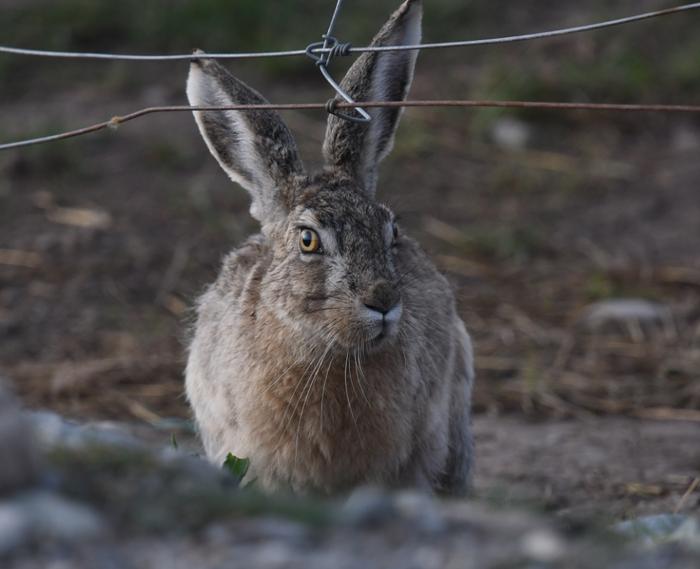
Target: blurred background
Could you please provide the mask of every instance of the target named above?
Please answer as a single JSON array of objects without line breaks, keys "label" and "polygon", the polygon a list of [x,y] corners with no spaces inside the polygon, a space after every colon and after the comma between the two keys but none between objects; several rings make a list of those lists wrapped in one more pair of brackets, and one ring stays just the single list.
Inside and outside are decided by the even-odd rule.
[{"label": "blurred background", "polygon": [[[700,118],[690,115],[443,109],[407,109],[392,153],[381,169],[379,196],[400,215],[405,230],[418,238],[455,285],[461,312],[475,342],[478,379],[474,405],[480,418],[502,417],[512,425],[624,417],[689,425],[700,421],[700,160]],[[245,192],[230,182],[209,155],[188,113],[173,113],[139,119],[112,131],[0,154],[0,370],[30,407],[50,408],[73,418],[133,421],[155,425],[189,415],[182,389],[186,338],[194,298],[215,277],[222,255],[256,229]],[[700,90],[700,14],[691,12],[604,31],[520,44],[423,52],[419,57],[412,99],[478,98],[635,103],[697,103]],[[257,0],[62,0],[1,0],[0,43],[19,47],[142,53],[186,53],[197,47],[209,51],[248,51],[304,48],[324,31],[335,2],[316,0],[261,2]],[[0,143],[79,127],[152,105],[185,104],[186,62],[131,63],[55,60],[0,55]],[[507,35],[587,23],[679,4],[657,0],[527,0],[425,0],[424,42]],[[227,67],[274,102],[324,102],[332,94],[309,59],[291,58],[226,63]],[[394,0],[357,0],[344,6],[336,32],[340,39],[364,46],[398,3]],[[293,130],[308,166],[318,165],[325,122],[323,112],[286,112],[283,116]],[[668,455],[693,439],[675,443],[671,427],[667,428]],[[331,69],[339,77],[350,62],[336,59]],[[601,444],[616,434],[603,428]]]}]

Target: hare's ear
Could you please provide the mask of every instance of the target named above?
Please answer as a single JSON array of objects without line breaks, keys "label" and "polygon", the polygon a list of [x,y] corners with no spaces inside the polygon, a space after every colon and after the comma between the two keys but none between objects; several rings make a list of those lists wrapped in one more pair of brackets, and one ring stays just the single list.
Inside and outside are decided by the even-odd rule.
[{"label": "hare's ear", "polygon": [[[276,112],[265,110],[193,111],[195,120],[210,151],[230,178],[245,188],[252,195],[251,215],[263,223],[273,221],[288,212],[294,197],[294,178],[304,173],[294,140],[290,132]],[[213,60],[199,59],[192,62],[187,84],[187,95],[191,106],[219,106],[268,103],[262,96],[229,73],[226,69]]]},{"label": "hare's ear", "polygon": [[[370,123],[356,123],[344,120],[333,115],[329,116],[323,148],[324,157],[328,165],[342,170],[362,183],[368,195],[374,195],[376,186],[376,174],[378,163],[390,152],[401,113],[398,108],[373,108],[368,111],[372,118]],[[365,52],[351,67],[340,85],[355,101],[384,100],[396,101],[405,99],[412,81],[418,50],[407,51]],[[421,43],[422,0],[406,0],[390,18],[375,37],[371,46],[408,45]]]}]

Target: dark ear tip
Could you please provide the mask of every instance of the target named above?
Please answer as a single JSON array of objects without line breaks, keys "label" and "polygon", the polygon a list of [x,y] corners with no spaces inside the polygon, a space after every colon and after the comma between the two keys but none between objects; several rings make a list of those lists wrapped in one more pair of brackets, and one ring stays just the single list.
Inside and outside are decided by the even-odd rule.
[{"label": "dark ear tip", "polygon": [[192,51],[194,56],[200,56],[198,57],[190,59],[191,65],[202,66],[204,62],[199,58],[207,54],[202,50],[198,48]]},{"label": "dark ear tip", "polygon": [[405,9],[409,9],[413,7],[421,7],[422,5],[422,0],[405,0],[402,5],[401,7]]},{"label": "dark ear tip", "polygon": [[423,8],[423,4],[422,0],[405,0],[397,10],[396,14],[402,17],[412,11],[417,11],[422,13]]}]

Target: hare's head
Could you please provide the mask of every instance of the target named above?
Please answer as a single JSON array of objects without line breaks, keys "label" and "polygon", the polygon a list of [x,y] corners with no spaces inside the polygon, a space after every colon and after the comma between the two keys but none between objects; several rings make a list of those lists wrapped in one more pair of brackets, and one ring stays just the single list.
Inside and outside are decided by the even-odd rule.
[{"label": "hare's head", "polygon": [[[402,312],[402,277],[394,261],[401,241],[392,211],[375,201],[377,164],[390,152],[400,116],[400,109],[370,109],[371,123],[352,123],[330,114],[323,149],[327,166],[321,174],[306,174],[291,133],[275,111],[207,111],[194,113],[199,129],[212,154],[229,176],[252,194],[251,214],[259,221],[270,248],[271,264],[260,285],[261,300],[312,344],[336,344],[344,348],[383,344],[384,339],[391,341],[399,329]],[[351,67],[341,85],[356,101],[405,99],[411,82],[417,51],[364,53]],[[223,67],[204,56],[192,64],[187,87],[188,98],[193,106],[206,106],[266,103],[262,96],[230,74]],[[421,0],[406,0],[375,37],[373,45],[415,44],[420,42]]]}]

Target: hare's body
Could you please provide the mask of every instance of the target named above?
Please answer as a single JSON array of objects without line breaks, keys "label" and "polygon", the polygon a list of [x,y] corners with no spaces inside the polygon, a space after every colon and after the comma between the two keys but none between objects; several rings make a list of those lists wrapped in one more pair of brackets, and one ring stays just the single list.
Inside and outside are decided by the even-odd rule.
[{"label": "hare's body", "polygon": [[[264,488],[331,493],[363,483],[419,486],[458,493],[466,489],[472,455],[469,406],[473,372],[470,340],[456,311],[452,290],[414,241],[399,234],[392,211],[375,201],[376,165],[389,152],[400,113],[395,109],[373,109],[371,125],[349,123],[331,116],[323,149],[329,168],[313,177],[305,174],[289,132],[275,113],[244,111],[194,113],[209,149],[232,178],[248,189],[253,197],[252,214],[262,222],[262,231],[227,257],[217,282],[200,298],[196,328],[187,368],[187,389],[208,457],[220,464],[229,452],[251,460],[251,474]],[[343,84],[356,99],[405,97],[412,74],[416,53],[364,54],[351,68]],[[203,59],[193,64],[188,85],[189,100],[196,105],[257,103],[265,100],[213,62]],[[417,43],[420,38],[420,1],[406,0],[375,39],[375,44]]]},{"label": "hare's body", "polygon": [[422,269],[402,292],[404,305],[417,308],[403,319],[396,346],[373,354],[349,355],[345,352],[305,354],[295,338],[295,331],[261,300],[258,286],[270,277],[270,252],[261,234],[227,257],[220,277],[199,301],[197,329],[187,370],[188,390],[207,453],[216,463],[222,463],[227,453],[250,458],[254,476],[267,488],[313,489],[330,492],[364,482],[417,485],[459,491],[466,485],[472,451],[468,433],[472,357],[470,342],[455,308],[449,285],[433,267],[415,242],[405,239],[396,263],[400,272],[417,265]]}]

